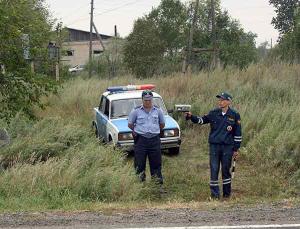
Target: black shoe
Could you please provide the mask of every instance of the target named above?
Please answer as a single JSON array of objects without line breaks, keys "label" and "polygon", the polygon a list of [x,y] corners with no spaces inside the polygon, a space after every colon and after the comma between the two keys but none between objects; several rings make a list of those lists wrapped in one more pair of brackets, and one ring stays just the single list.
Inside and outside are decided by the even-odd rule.
[{"label": "black shoe", "polygon": [[220,199],[220,197],[218,196],[210,196],[209,199],[209,201],[216,201]]},{"label": "black shoe", "polygon": [[230,199],[231,195],[223,195],[223,198],[226,199]]}]

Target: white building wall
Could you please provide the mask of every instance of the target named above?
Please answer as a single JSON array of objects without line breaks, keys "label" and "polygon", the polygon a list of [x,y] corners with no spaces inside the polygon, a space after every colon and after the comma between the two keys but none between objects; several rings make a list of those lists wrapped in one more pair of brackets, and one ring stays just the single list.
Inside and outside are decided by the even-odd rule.
[{"label": "white building wall", "polygon": [[[73,56],[63,56],[61,59],[64,65],[74,66],[77,65],[86,65],[89,59],[89,41],[75,41],[73,42],[67,42],[63,43],[63,49],[66,51],[71,51],[73,52]],[[94,50],[99,50],[103,51],[103,49],[99,40],[95,41],[93,41],[93,52],[94,54]],[[104,46],[108,46],[109,40],[103,40]]]}]

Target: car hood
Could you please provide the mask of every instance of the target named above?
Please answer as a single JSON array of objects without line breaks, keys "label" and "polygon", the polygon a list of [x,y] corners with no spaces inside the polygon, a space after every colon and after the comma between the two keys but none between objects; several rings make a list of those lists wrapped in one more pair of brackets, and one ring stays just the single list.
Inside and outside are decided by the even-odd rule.
[{"label": "car hood", "polygon": [[[128,128],[128,119],[126,118],[121,118],[123,119],[119,119],[111,120],[112,124],[117,128],[119,132],[128,132],[132,131]],[[171,116],[167,115],[165,115],[165,119],[166,123],[165,124],[165,128],[163,129],[170,129],[179,128],[178,124],[177,123]]]}]

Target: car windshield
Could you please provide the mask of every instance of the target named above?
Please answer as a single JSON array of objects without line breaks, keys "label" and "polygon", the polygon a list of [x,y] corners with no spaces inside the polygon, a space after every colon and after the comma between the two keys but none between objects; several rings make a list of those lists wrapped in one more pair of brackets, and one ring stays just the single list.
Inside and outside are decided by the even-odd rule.
[{"label": "car windshield", "polygon": [[[140,98],[132,98],[134,99],[129,99],[113,100],[111,104],[111,119],[114,119],[124,117],[128,117],[129,113],[136,107],[141,105],[142,103],[142,99]],[[161,108],[164,114],[167,114],[167,111],[161,98],[157,97],[155,98],[153,98],[153,104]]]}]

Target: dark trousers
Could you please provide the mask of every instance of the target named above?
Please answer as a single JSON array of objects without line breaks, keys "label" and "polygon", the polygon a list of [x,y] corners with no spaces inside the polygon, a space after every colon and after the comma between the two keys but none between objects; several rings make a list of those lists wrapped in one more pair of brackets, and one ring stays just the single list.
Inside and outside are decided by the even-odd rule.
[{"label": "dark trousers", "polygon": [[214,198],[219,198],[220,196],[218,177],[220,167],[220,163],[222,167],[222,175],[223,193],[223,197],[229,197],[231,194],[231,175],[230,170],[232,161],[233,151],[233,146],[229,145],[214,144],[210,144],[210,184],[211,196]]},{"label": "dark trousers", "polygon": [[146,160],[148,156],[149,161],[151,177],[158,179],[159,183],[163,185],[163,179],[161,171],[162,164],[161,149],[161,144],[159,135],[152,138],[147,138],[140,135],[135,136],[134,155],[134,164],[136,171],[136,172],[140,177],[141,181],[145,181],[146,177],[145,171],[146,167]]}]

